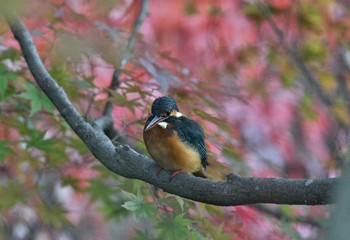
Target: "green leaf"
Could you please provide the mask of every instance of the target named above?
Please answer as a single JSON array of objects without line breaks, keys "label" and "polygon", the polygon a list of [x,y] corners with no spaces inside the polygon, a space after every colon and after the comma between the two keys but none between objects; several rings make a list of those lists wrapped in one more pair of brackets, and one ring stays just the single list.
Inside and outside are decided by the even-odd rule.
[{"label": "green leaf", "polygon": [[220,127],[224,130],[228,130],[229,128],[227,124],[221,119],[211,115],[197,108],[193,110],[195,114],[196,114],[203,119],[204,119],[215,124]]},{"label": "green leaf", "polygon": [[291,87],[294,82],[295,78],[294,76],[287,74],[281,77],[282,83],[285,85],[283,86],[290,87]]},{"label": "green leaf", "polygon": [[93,85],[87,81],[84,81],[76,79],[74,81],[73,79],[73,84],[79,89],[81,89],[88,90],[93,88]]},{"label": "green leaf", "polygon": [[299,240],[303,239],[296,230],[294,230],[292,226],[293,222],[290,222],[282,220],[280,221],[280,225],[282,232],[286,234],[289,238],[290,239],[297,239],[295,240],[301,239]]},{"label": "green leaf", "polygon": [[[0,73],[0,96],[2,100],[4,97],[5,92],[7,88],[8,83],[8,79],[6,77],[5,79],[3,75],[1,75],[1,72]],[[1,68],[0,70],[1,71]]]},{"label": "green leaf", "polygon": [[[115,176],[115,174],[111,172],[101,164],[93,167],[93,170],[98,172],[99,178],[94,178],[89,180],[90,184],[86,190],[86,192],[90,194],[90,199],[99,203],[99,209],[104,215],[106,219],[118,220],[127,215],[133,214],[135,213],[127,210],[121,206],[125,201],[122,192],[119,190],[124,188],[122,182],[123,178]],[[124,182],[129,182],[128,180]]]},{"label": "green leaf", "polygon": [[51,207],[45,206],[47,205],[41,205],[43,206],[39,207],[40,211],[39,213],[43,222],[47,224],[51,224],[53,227],[57,228],[61,228],[63,224],[65,224],[69,223],[69,221],[65,216],[68,211],[64,209],[61,205],[58,204]]},{"label": "green leaf", "polygon": [[322,86],[322,89],[326,90],[324,91],[330,94],[334,93],[337,89],[338,88],[338,84],[336,80],[334,75],[330,72],[326,71],[322,71],[318,73],[317,76],[319,80],[320,86]]},{"label": "green leaf", "polygon": [[29,196],[25,188],[20,184],[12,181],[8,181],[3,183],[0,185],[0,192],[2,197],[0,199],[0,212],[3,212],[3,210],[9,209],[18,203],[25,203],[25,202]]},{"label": "green leaf", "polygon": [[160,239],[192,239],[193,235],[193,234],[189,229],[189,225],[193,223],[193,221],[189,219],[184,218],[185,213],[178,214],[174,219],[170,219],[170,218],[166,216],[162,217],[162,222],[161,220],[156,228],[160,230],[159,235]]},{"label": "green leaf", "polygon": [[[232,239],[232,236],[224,231],[224,223],[217,225],[217,222],[213,222],[208,218],[201,218],[197,221],[204,230],[205,228],[205,232],[201,232],[207,235],[205,239],[214,239],[227,240]],[[221,216],[221,219],[223,215],[218,215],[219,219]]]},{"label": "green leaf", "polygon": [[306,61],[311,61],[313,60],[318,62],[324,59],[327,55],[327,50],[325,46],[325,44],[322,40],[315,38],[311,38],[303,42],[303,44],[300,49],[302,58]]},{"label": "green leaf", "polygon": [[7,154],[9,154],[14,153],[14,152],[11,147],[8,146],[9,142],[7,141],[0,141],[0,163],[3,162],[4,159]]},{"label": "green leaf", "polygon": [[184,13],[189,16],[194,15],[196,15],[198,12],[197,6],[195,2],[194,1],[191,1],[187,2],[184,6]]},{"label": "green leaf", "polygon": [[87,147],[82,141],[80,138],[74,136],[74,137],[70,139],[70,147],[74,148],[76,150],[81,154],[84,154],[89,153],[89,149]]},{"label": "green leaf", "polygon": [[193,221],[189,219],[185,219],[184,217],[185,213],[184,213],[177,215],[175,218],[175,223],[180,225],[187,226],[193,222]]},{"label": "green leaf", "polygon": [[221,7],[219,6],[211,5],[213,6],[209,6],[208,12],[210,16],[221,16],[223,15],[223,11]]},{"label": "green leaf", "polygon": [[301,27],[311,30],[320,31],[324,25],[323,21],[323,14],[321,10],[320,12],[319,5],[317,4],[302,3],[297,6],[300,8],[296,11],[298,11],[298,23],[299,21]]},{"label": "green leaf", "polygon": [[120,107],[124,107],[128,108],[130,112],[135,113],[135,107],[143,107],[141,106],[143,105],[138,102],[139,98],[132,99],[128,99],[125,95],[118,93],[114,91],[111,91],[112,97],[112,101],[115,101],[118,106]]},{"label": "green leaf", "polygon": [[75,190],[79,190],[79,181],[80,183],[79,179],[69,176],[62,176],[61,178],[61,182],[62,186],[70,186]]},{"label": "green leaf", "polygon": [[217,206],[212,205],[208,204],[206,204],[205,203],[204,208],[211,216],[222,217],[223,213],[222,214],[221,208],[220,208]]},{"label": "green leaf", "polygon": [[184,201],[182,197],[175,195],[174,195],[176,200],[180,207],[183,212],[184,209]]},{"label": "green leaf", "polygon": [[266,18],[261,10],[260,10],[258,5],[256,4],[246,4],[243,8],[243,13],[248,17],[256,21],[261,21]]},{"label": "green leaf", "polygon": [[131,201],[127,201],[122,204],[122,207],[133,213],[135,218],[138,219],[146,218],[149,219],[154,219],[155,215],[158,213],[158,209],[155,207],[155,203],[154,202],[150,202],[144,201],[142,194],[139,191],[137,195],[136,195],[132,193],[126,192],[122,190],[122,191],[130,200]]},{"label": "green leaf", "polygon": [[9,48],[4,51],[2,51],[0,57],[0,61],[2,61],[8,59],[12,61],[15,61],[20,60],[22,55],[21,56],[20,50],[17,49],[13,47],[11,48]]},{"label": "green leaf", "polygon": [[45,108],[47,111],[52,112],[54,111],[54,107],[53,105],[46,95],[43,94],[34,84],[30,83],[26,83],[25,86],[26,92],[20,94],[19,96],[23,98],[31,101],[31,107],[30,116],[31,116],[41,110],[41,108]]},{"label": "green leaf", "polygon": [[316,120],[317,116],[317,113],[314,111],[312,103],[312,99],[311,95],[307,94],[306,93],[303,97],[302,102],[300,104],[300,109],[303,116],[304,117],[307,119],[312,120]]},{"label": "green leaf", "polygon": [[171,198],[171,197],[175,198],[176,201],[180,207],[183,212],[184,208],[184,201],[182,197],[175,195],[171,194],[167,194],[166,197],[167,198]]},{"label": "green leaf", "polygon": [[139,209],[140,209],[140,208],[142,205],[142,203],[137,201],[129,201],[125,202],[122,206],[124,208],[128,210],[129,211],[135,211]]},{"label": "green leaf", "polygon": [[127,192],[123,190],[121,190],[124,195],[129,199],[133,200],[137,200],[142,201],[142,199],[143,201],[142,196],[136,196],[135,194],[128,192]]},{"label": "green leaf", "polygon": [[[143,89],[139,86],[135,84],[127,83],[129,82],[125,82],[122,84],[126,86],[121,86],[120,89],[122,89],[126,92],[124,93],[136,93],[140,95],[142,97],[140,98],[145,98],[149,96],[149,92],[147,91],[141,90]],[[138,104],[139,106],[139,103]]]},{"label": "green leaf", "polygon": [[70,73],[65,69],[68,68],[64,65],[59,65],[61,66],[56,66],[49,70],[50,75],[57,81],[60,82],[66,82],[66,81],[71,79],[72,77]]},{"label": "green leaf", "polygon": [[31,133],[31,137],[30,139],[25,141],[26,145],[27,143],[27,148],[33,147],[37,148],[46,152],[48,152],[53,149],[54,146],[56,142],[52,139],[44,139],[45,135],[45,132],[32,131]]},{"label": "green leaf", "polygon": [[6,97],[6,93],[8,90],[8,84],[9,80],[13,80],[17,79],[17,77],[15,73],[6,70],[6,69],[4,65],[0,65],[0,100],[2,100]]},{"label": "green leaf", "polygon": [[129,240],[148,240],[153,239],[150,236],[149,232],[148,232],[146,228],[144,231],[143,231],[139,229],[135,229],[135,233],[136,231],[137,236],[134,237]]},{"label": "green leaf", "polygon": [[348,105],[344,100],[338,99],[336,103],[332,106],[332,110],[336,118],[343,123],[348,126],[350,125],[350,118],[348,109]]},{"label": "green leaf", "polygon": [[294,219],[296,217],[294,212],[293,211],[293,207],[292,207],[288,205],[283,205],[279,206],[279,208],[287,218],[292,219]]}]

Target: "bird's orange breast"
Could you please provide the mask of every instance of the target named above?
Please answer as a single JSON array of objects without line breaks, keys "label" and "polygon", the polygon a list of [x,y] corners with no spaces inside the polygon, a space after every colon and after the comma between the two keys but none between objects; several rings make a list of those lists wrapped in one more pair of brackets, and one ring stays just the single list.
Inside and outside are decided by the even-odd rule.
[{"label": "bird's orange breast", "polygon": [[176,131],[172,131],[172,124],[168,124],[165,129],[159,126],[158,125],[148,130],[143,133],[144,141],[147,149],[154,161],[162,167],[168,170],[182,170],[193,173],[201,170],[201,161],[199,153],[185,143],[181,141]]}]

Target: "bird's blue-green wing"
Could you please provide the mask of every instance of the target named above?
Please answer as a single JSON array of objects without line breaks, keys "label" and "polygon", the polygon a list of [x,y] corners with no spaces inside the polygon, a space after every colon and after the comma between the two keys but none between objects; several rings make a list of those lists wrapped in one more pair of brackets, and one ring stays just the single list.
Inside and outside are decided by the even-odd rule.
[{"label": "bird's blue-green wing", "polygon": [[201,158],[201,162],[204,168],[208,165],[207,156],[207,151],[205,143],[205,137],[204,132],[200,125],[196,122],[184,116],[180,116],[182,117],[171,117],[166,120],[166,122],[175,124],[173,126],[173,130],[175,130],[178,134],[181,140],[199,152]]}]

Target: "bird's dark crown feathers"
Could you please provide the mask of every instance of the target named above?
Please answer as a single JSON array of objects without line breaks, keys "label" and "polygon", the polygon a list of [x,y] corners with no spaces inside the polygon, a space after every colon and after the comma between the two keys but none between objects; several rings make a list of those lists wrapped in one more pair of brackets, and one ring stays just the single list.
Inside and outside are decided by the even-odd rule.
[{"label": "bird's dark crown feathers", "polygon": [[152,105],[152,109],[151,110],[153,115],[159,116],[162,114],[166,113],[170,113],[174,110],[179,111],[176,101],[171,97],[169,96],[164,96],[156,99],[154,101]]}]

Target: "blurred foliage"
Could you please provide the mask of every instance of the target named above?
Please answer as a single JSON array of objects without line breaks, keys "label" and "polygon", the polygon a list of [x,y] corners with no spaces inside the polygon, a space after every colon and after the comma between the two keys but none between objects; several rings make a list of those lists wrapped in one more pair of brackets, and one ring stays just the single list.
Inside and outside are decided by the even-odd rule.
[{"label": "blurred foliage", "polygon": [[[225,175],[232,172],[246,176],[271,177],[321,177],[338,175],[348,158],[347,142],[349,129],[349,27],[347,20],[349,10],[342,1],[266,1],[263,6],[241,1],[151,1],[145,29],[135,35],[139,42],[130,54],[125,54],[125,48],[140,7],[140,1],[50,1],[34,0],[29,4],[23,1],[0,1],[0,11],[18,10],[30,29],[41,57],[50,74],[64,90],[79,112],[90,122],[99,117],[107,100],[114,101],[113,115],[119,134],[127,137],[140,152],[147,154],[142,139],[143,124],[149,113],[153,98],[168,93],[176,98],[182,112],[198,121],[205,129],[209,154],[209,174],[212,179],[225,179]],[[8,28],[0,26],[0,65],[0,234],[10,239],[22,239],[15,230],[25,225],[27,239],[33,239],[44,231],[49,240],[65,236],[69,239],[225,239],[251,239],[257,236],[267,239],[318,239],[322,234],[322,229],[293,221],[285,221],[300,215],[323,219],[329,215],[329,209],[321,208],[304,211],[301,207],[287,206],[278,207],[286,218],[268,215],[251,207],[224,208],[190,201],[164,192],[138,180],[125,179],[112,173],[96,161],[82,142],[77,137],[34,81]],[[121,72],[117,90],[108,89],[115,68]],[[311,82],[305,71],[315,78],[317,82]],[[113,142],[121,141],[118,135],[113,137]],[[282,38],[273,28],[281,30]]]}]

